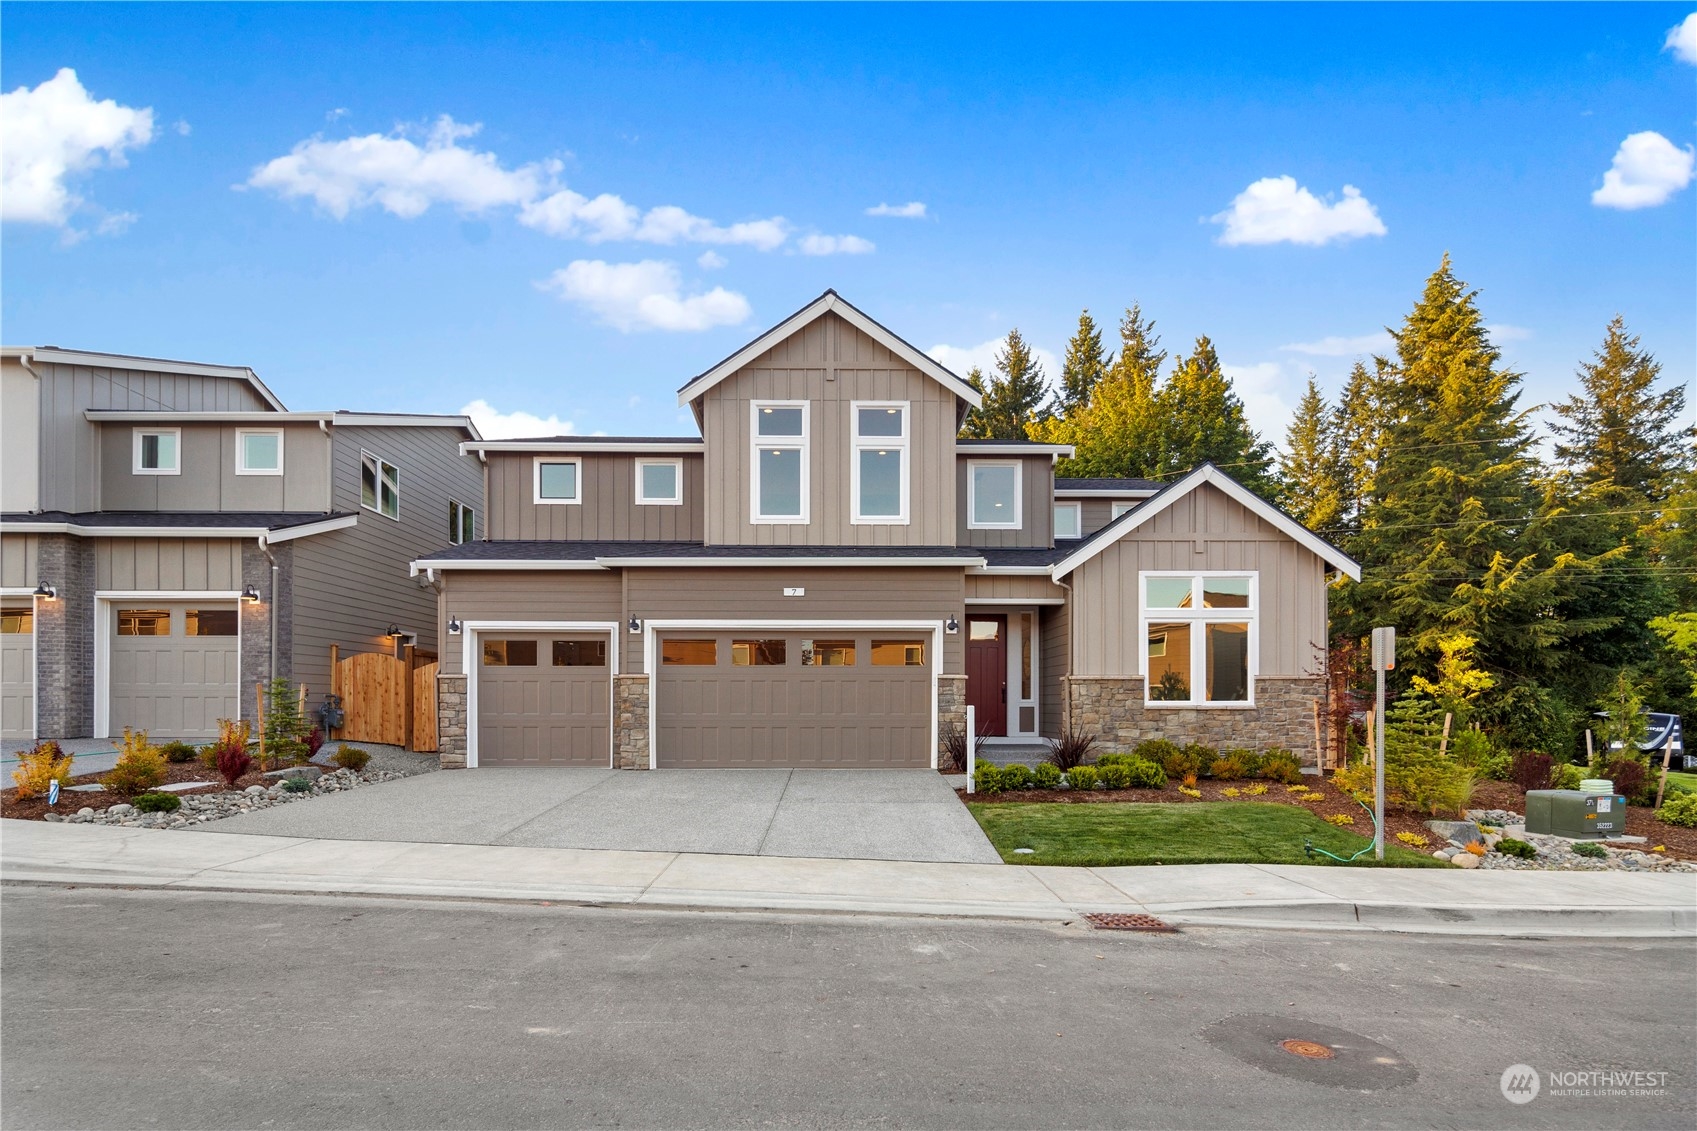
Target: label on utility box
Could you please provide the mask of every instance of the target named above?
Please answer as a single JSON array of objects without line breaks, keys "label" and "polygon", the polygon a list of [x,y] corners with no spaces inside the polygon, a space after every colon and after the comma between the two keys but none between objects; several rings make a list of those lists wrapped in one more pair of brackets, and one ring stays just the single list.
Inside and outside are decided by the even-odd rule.
[{"label": "label on utility box", "polygon": [[1605,814],[1611,812],[1612,808],[1612,798],[1599,798],[1596,803],[1596,811],[1600,814]]}]

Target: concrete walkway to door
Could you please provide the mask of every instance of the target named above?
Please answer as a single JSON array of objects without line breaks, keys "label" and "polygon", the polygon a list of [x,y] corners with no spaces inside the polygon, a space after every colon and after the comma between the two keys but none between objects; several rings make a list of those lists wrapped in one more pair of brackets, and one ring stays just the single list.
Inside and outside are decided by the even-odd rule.
[{"label": "concrete walkway to door", "polygon": [[305,838],[933,862],[1000,863],[1000,858],[944,778],[933,770],[667,770],[636,772],[586,768],[481,768],[434,773],[208,823],[193,832],[268,835]]}]

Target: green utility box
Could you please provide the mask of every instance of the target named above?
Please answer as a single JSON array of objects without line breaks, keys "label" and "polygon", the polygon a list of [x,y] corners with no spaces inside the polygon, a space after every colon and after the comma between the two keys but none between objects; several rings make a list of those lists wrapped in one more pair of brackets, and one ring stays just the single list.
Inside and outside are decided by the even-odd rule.
[{"label": "green utility box", "polygon": [[1624,835],[1626,828],[1626,804],[1624,796],[1607,793],[1592,793],[1573,790],[1533,790],[1526,793],[1526,832],[1580,839],[1595,839]]}]

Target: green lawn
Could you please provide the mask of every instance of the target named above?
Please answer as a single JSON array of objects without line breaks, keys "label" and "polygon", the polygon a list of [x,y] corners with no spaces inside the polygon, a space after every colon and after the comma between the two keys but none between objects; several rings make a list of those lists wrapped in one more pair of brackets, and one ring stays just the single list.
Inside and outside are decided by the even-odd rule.
[{"label": "green lawn", "polygon": [[[1241,802],[1174,804],[1148,803],[970,803],[968,807],[1006,862],[1045,865],[1100,866],[1211,863],[1333,864],[1323,856],[1306,857],[1304,841],[1346,857],[1370,842],[1370,838],[1330,825],[1309,812],[1290,805]],[[1408,867],[1446,867],[1444,863],[1425,854],[1387,844],[1385,864]],[[1034,848],[1034,854],[1015,854],[1015,848]],[[1376,864],[1370,853],[1357,864]]]},{"label": "green lawn", "polygon": [[[1689,792],[1697,793],[1697,773],[1674,771],[1670,770],[1667,779],[1670,786],[1677,783]],[[1652,769],[1652,782],[1660,775],[1659,762],[1655,762]]]}]

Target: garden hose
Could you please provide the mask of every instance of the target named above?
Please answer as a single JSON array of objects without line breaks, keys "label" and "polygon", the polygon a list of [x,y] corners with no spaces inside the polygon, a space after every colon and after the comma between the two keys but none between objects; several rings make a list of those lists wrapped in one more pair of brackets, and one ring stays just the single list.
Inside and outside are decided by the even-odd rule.
[{"label": "garden hose", "polygon": [[[1309,839],[1304,846],[1305,854],[1311,857],[1316,854],[1325,856],[1335,861],[1346,863],[1351,863],[1373,849],[1374,845],[1372,841],[1354,854],[1348,857],[1339,856],[1322,848],[1316,848]],[[1355,799],[1373,821],[1375,826],[1375,834],[1377,834],[1377,821],[1372,810],[1357,796]]]}]

